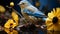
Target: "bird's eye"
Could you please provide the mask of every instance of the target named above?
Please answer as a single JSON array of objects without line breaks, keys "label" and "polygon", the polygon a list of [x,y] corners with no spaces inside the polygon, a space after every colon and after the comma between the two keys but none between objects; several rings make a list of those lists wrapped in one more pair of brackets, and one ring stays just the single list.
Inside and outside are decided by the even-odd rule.
[{"label": "bird's eye", "polygon": [[19,5],[24,5],[26,3],[23,3]]}]

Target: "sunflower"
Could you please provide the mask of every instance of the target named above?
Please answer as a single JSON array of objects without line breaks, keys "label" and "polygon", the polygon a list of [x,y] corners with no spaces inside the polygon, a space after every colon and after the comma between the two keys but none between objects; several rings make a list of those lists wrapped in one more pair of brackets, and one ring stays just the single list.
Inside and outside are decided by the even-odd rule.
[{"label": "sunflower", "polygon": [[50,30],[56,31],[60,31],[60,8],[59,8],[54,9],[53,7],[53,12],[52,10],[49,14],[48,12],[48,19],[47,17],[46,22],[47,30],[52,31]]}]

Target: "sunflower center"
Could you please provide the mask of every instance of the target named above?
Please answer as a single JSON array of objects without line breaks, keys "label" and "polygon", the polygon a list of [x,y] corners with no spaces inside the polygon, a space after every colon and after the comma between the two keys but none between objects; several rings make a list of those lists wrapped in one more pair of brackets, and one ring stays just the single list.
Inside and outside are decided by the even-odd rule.
[{"label": "sunflower center", "polygon": [[53,21],[52,19],[53,24],[56,24],[58,22],[58,18],[57,17],[53,17]]}]

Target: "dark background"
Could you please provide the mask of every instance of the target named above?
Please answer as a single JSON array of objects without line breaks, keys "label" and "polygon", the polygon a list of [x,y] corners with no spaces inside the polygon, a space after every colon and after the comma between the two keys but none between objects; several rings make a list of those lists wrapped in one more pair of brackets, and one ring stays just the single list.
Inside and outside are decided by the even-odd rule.
[{"label": "dark background", "polygon": [[[53,8],[60,7],[60,1],[58,0],[28,0],[31,4],[35,6],[36,2],[39,1],[40,3],[39,10],[42,10],[44,12],[46,12],[48,9],[48,12],[47,13],[53,9]],[[0,5],[2,5],[6,7],[7,4],[8,6],[10,2],[14,2],[15,3],[14,8],[15,9],[19,12],[20,12],[20,8],[17,4],[22,0],[0,0]],[[45,10],[46,10],[46,11],[45,11]]]}]

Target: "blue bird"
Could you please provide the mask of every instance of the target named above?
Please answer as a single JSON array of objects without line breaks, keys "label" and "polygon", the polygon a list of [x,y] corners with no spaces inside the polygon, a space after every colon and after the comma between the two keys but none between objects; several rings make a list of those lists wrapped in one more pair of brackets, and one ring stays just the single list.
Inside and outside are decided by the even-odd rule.
[{"label": "blue bird", "polygon": [[21,7],[21,12],[23,12],[28,15],[31,16],[37,17],[38,18],[42,18],[44,21],[46,17],[45,14],[40,11],[30,3],[26,0],[21,0],[23,1],[20,1],[18,5]]}]

